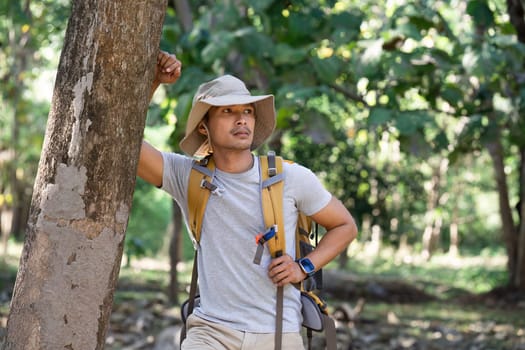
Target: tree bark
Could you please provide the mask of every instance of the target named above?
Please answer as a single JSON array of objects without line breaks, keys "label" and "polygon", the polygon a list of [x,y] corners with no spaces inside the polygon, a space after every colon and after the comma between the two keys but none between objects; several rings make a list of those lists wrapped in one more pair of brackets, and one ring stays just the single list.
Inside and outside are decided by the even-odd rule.
[{"label": "tree bark", "polygon": [[172,210],[173,230],[169,248],[170,264],[170,280],[168,296],[170,301],[173,305],[177,305],[179,302],[178,294],[180,290],[178,279],[177,265],[182,259],[182,243],[183,227],[184,223],[181,209],[177,202],[173,200],[172,203]]},{"label": "tree bark", "polygon": [[173,0],[173,6],[176,11],[178,20],[180,21],[184,33],[188,33],[192,30],[193,26],[193,18],[190,6],[188,0]]},{"label": "tree bark", "polygon": [[[514,286],[525,292],[525,219],[524,221],[525,214],[525,147],[520,145],[520,177],[519,175],[520,196],[519,200],[520,206],[518,209],[519,214],[519,221],[517,231],[518,232],[517,245],[516,270],[513,281]],[[510,21],[516,30],[516,34],[520,43],[525,43],[525,10],[523,2],[519,0],[507,0],[507,7],[510,18]],[[521,67],[525,68],[525,64]]]},{"label": "tree bark", "polygon": [[34,188],[24,247],[14,290],[8,322],[5,349],[103,349],[122,255],[124,237],[132,199],[137,163],[166,4],[165,0],[82,1],[76,0],[73,4],[57,75],[44,143]]},{"label": "tree bark", "polygon": [[496,139],[489,143],[487,146],[493,162],[495,174],[498,193],[500,216],[502,224],[503,238],[506,248],[508,259],[507,265],[509,273],[509,283],[513,284],[516,277],[516,267],[517,239],[516,231],[514,226],[510,204],[506,175],[504,169],[503,150],[499,136],[499,134]]},{"label": "tree bark", "polygon": [[[27,220],[27,214],[28,202],[24,195],[27,189],[27,185],[17,174],[21,165],[19,164],[20,142],[20,132],[21,124],[20,120],[25,118],[26,116],[20,107],[22,100],[22,96],[26,87],[23,72],[27,71],[29,65],[34,53],[34,49],[29,45],[30,39],[30,31],[23,32],[18,36],[14,28],[8,35],[9,40],[8,44],[12,49],[15,60],[8,74],[12,80],[12,84],[9,84],[8,94],[12,107],[11,145],[12,157],[10,161],[9,172],[9,185],[12,198],[12,204],[11,228],[8,234],[18,237],[22,237],[23,225]],[[27,19],[29,24],[32,24],[32,14],[29,0],[25,0],[22,6],[24,15]]]},{"label": "tree bark", "polygon": [[518,203],[519,222],[518,223],[518,236],[516,270],[514,284],[519,290],[525,291],[525,219],[524,221],[525,215],[525,147],[520,148],[520,199]]},{"label": "tree bark", "polygon": [[441,234],[441,230],[442,220],[439,216],[438,211],[439,201],[442,196],[441,192],[443,187],[442,182],[445,175],[448,169],[448,159],[442,158],[439,163],[433,168],[433,172],[429,188],[428,190],[427,211],[425,215],[425,220],[426,226],[422,238],[422,247],[423,245],[422,255],[425,260],[429,260],[436,249],[436,246]]},{"label": "tree bark", "polygon": [[525,11],[524,6],[522,1],[518,0],[507,0],[507,7],[508,13],[510,17],[510,21],[516,30],[517,37],[520,42],[525,43]]},{"label": "tree bark", "polygon": [[460,252],[459,251],[459,228],[457,210],[456,205],[455,207],[452,214],[450,226],[449,231],[450,229],[450,242],[448,252],[449,255],[453,257],[458,257]]}]

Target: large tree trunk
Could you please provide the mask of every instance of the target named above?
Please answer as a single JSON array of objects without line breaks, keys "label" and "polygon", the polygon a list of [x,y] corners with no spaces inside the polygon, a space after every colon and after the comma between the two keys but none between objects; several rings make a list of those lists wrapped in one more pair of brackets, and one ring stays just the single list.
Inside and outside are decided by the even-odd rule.
[{"label": "large tree trunk", "polygon": [[16,281],[7,328],[6,349],[103,349],[122,255],[124,236],[131,205],[136,173],[136,167],[166,4],[164,0],[149,1],[125,0],[116,2],[108,0],[88,1],[77,0],[73,4],[59,67],[48,124],[33,195],[24,248]]}]

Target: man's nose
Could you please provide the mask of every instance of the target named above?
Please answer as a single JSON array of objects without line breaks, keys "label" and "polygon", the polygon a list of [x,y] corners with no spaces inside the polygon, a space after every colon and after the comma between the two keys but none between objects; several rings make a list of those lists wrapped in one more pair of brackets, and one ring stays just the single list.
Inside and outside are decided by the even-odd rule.
[{"label": "man's nose", "polygon": [[246,117],[242,112],[238,112],[237,114],[236,112],[236,124],[239,125],[245,125],[247,123],[246,118]]}]

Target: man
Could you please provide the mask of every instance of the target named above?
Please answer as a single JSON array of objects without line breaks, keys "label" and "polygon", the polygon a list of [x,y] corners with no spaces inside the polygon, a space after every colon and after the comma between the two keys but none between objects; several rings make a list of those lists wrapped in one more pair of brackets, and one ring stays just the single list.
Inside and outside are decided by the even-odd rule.
[{"label": "man", "polygon": [[[316,249],[306,256],[317,271],[343,251],[356,236],[357,230],[353,218],[344,206],[325,189],[311,171],[299,165],[285,163],[283,171],[285,177],[283,199],[286,240],[286,254],[273,260],[266,248],[260,266],[252,262],[256,250],[255,235],[266,230],[261,206],[259,164],[252,152],[270,136],[276,124],[273,95],[252,96],[241,80],[227,75],[201,85],[196,93],[188,119],[185,137],[180,141],[180,147],[187,155],[160,152],[144,141],[141,151],[138,170],[139,177],[170,193],[181,206],[188,219],[187,186],[193,159],[212,155],[216,168],[212,181],[218,188],[209,198],[203,221],[198,259],[200,304],[187,319],[187,335],[182,345],[183,350],[224,349],[274,349],[275,319],[276,306],[275,293],[276,287],[284,287],[284,301],[282,349],[304,349],[301,336],[301,308],[299,291],[292,285],[305,279],[307,274],[294,259],[294,236],[298,210],[302,211],[327,230]],[[181,65],[174,55],[161,52],[158,58],[157,69],[152,92],[162,83],[174,83],[181,74]]]}]

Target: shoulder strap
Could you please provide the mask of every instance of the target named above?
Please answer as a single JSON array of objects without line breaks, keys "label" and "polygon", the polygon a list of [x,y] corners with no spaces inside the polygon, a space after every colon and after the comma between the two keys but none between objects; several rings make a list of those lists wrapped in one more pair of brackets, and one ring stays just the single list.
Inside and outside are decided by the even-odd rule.
[{"label": "shoulder strap", "polygon": [[268,241],[268,247],[272,257],[277,257],[281,255],[285,252],[285,237],[283,211],[283,190],[284,186],[283,177],[283,161],[281,157],[277,157],[274,152],[268,152],[268,156],[260,156],[261,194],[262,206],[265,225],[268,228],[276,225],[277,228],[274,239]]},{"label": "shoulder strap", "polygon": [[[202,224],[205,209],[210,195],[213,191],[217,190],[217,186],[212,183],[215,169],[215,165],[212,158],[208,157],[200,161],[194,161],[192,165],[188,182],[188,224],[190,229],[193,242],[195,248],[193,265],[187,310],[185,315],[190,315],[194,309],[197,292],[198,271],[197,266],[198,251],[197,246],[200,241]],[[181,332],[180,343],[181,345],[186,336],[185,325]]]},{"label": "shoulder strap", "polygon": [[[261,192],[261,196],[264,220],[266,227],[277,227],[274,238],[267,242],[272,257],[280,257],[285,251],[285,238],[283,208],[283,190],[284,186],[283,177],[283,162],[281,157],[276,157],[274,152],[268,152],[268,156],[260,156]],[[278,287],[276,297],[276,320],[275,343],[275,350],[282,350],[283,307],[284,291],[283,287]]]},{"label": "shoulder strap", "polygon": [[188,223],[194,243],[194,245],[200,243],[200,238],[203,218],[207,203],[211,192],[215,191],[217,188],[213,183],[213,176],[215,169],[213,158],[209,157],[199,161],[194,161],[192,167],[190,174],[188,186]]}]

